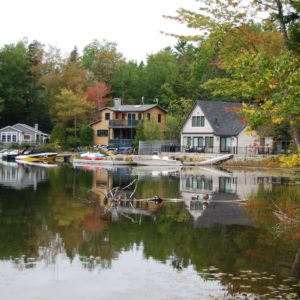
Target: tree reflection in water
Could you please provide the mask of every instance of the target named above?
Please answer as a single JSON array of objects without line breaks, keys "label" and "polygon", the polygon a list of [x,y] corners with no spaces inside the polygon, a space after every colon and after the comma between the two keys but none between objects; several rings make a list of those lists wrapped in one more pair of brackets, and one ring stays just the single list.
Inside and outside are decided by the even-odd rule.
[{"label": "tree reflection in water", "polygon": [[[92,271],[96,269],[113,268],[112,262],[122,254],[136,248],[143,252],[144,259],[148,260],[153,259],[180,271],[192,266],[204,280],[216,280],[224,286],[229,294],[248,292],[259,295],[272,293],[271,287],[283,294],[285,287],[291,288],[285,292],[299,292],[298,283],[289,276],[299,276],[299,255],[297,230],[288,235],[274,235],[274,227],[278,222],[269,207],[269,197],[275,197],[277,189],[281,188],[286,191],[286,186],[279,184],[274,185],[271,181],[253,180],[260,177],[246,172],[234,173],[225,180],[216,175],[196,174],[193,182],[192,174],[183,172],[165,176],[132,176],[132,170],[124,168],[116,170],[102,169],[95,170],[73,169],[65,165],[57,169],[47,170],[47,180],[38,185],[37,189],[27,188],[20,191],[5,187],[0,187],[1,198],[0,205],[0,257],[2,261],[12,260],[19,269],[34,268],[37,262],[41,262],[48,266],[55,265],[58,258],[72,260],[79,258],[84,269]],[[212,198],[220,205],[223,194],[238,200],[244,191],[240,192],[239,181],[247,182],[248,188],[253,181],[252,197],[245,210],[252,223],[239,224],[219,223],[212,222],[206,227],[198,220],[206,214],[194,214],[195,209],[201,205],[190,204],[192,196],[209,191]],[[188,201],[179,203],[163,203],[158,206],[153,203],[133,203],[134,209],[130,211],[131,206],[121,206],[118,221],[114,222],[109,214],[104,209],[107,204],[105,197],[105,191],[117,186],[124,186],[130,183],[135,177],[137,181],[136,198],[146,198],[154,194],[167,198],[185,197]],[[297,204],[299,186],[295,186],[284,194],[292,206]],[[214,206],[210,203],[208,208],[213,219]],[[94,201],[86,203],[89,194]],[[195,184],[187,186],[187,179]],[[287,204],[282,203],[283,208],[287,208]],[[278,290],[281,285],[283,291]]]}]

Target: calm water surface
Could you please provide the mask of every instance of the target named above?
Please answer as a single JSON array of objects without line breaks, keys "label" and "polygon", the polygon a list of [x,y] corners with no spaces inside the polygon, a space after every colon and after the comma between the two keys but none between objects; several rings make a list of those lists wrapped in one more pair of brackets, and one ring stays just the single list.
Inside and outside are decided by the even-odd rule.
[{"label": "calm water surface", "polygon": [[[53,168],[34,167],[0,162],[0,299],[10,300],[105,299],[300,299],[300,230],[297,224],[288,225],[279,221],[274,212],[284,212],[291,220],[296,217],[295,213],[300,205],[300,175],[234,170],[223,170],[199,168],[176,169],[139,167],[107,168],[75,167],[64,165]],[[184,199],[180,202],[139,201],[156,195],[165,199]],[[111,190],[120,202],[112,203],[104,196]],[[133,195],[136,200],[130,203],[124,201]],[[202,200],[208,194],[208,201]]]}]

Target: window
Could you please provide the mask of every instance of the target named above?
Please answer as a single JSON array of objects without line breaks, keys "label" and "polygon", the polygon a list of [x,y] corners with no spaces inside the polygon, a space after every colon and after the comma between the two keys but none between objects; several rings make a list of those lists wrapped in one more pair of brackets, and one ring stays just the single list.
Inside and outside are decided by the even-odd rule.
[{"label": "window", "polygon": [[135,114],[133,113],[128,113],[128,120],[135,120]]},{"label": "window", "polygon": [[16,134],[13,134],[12,137],[12,141],[15,143],[17,140]]},{"label": "window", "polygon": [[107,137],[108,135],[108,130],[97,130],[97,136],[100,137]]},{"label": "window", "polygon": [[117,111],[116,115],[116,119],[120,118],[119,117],[119,113]]},{"label": "window", "polygon": [[9,133],[7,136],[7,142],[10,143],[11,141],[11,135]]},{"label": "window", "polygon": [[140,113],[138,113],[138,120],[141,120],[142,118],[142,114]]},{"label": "window", "polygon": [[30,141],[31,139],[31,135],[25,134],[24,135],[24,141]]},{"label": "window", "polygon": [[187,146],[191,146],[191,137],[187,137]]},{"label": "window", "polygon": [[193,116],[192,119],[192,127],[204,127],[205,122],[204,120],[204,116]]},{"label": "window", "polygon": [[105,113],[105,120],[110,120],[110,113]]},{"label": "window", "polygon": [[151,114],[149,113],[147,113],[147,119],[150,120],[151,116]]},{"label": "window", "polygon": [[158,122],[161,123],[161,114],[158,114]]},{"label": "window", "polygon": [[205,137],[205,146],[209,148],[213,148],[213,137]]},{"label": "window", "polygon": [[122,113],[122,120],[125,120],[125,113]]},{"label": "window", "polygon": [[4,143],[6,142],[6,134],[2,134],[1,138],[1,142]]},{"label": "window", "polygon": [[194,137],[193,140],[193,146],[196,147],[203,147],[203,137]]}]

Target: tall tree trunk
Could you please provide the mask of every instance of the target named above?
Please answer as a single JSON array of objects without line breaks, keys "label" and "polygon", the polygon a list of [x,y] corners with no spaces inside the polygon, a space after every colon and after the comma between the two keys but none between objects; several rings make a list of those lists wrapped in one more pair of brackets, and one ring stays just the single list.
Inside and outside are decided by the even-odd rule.
[{"label": "tall tree trunk", "polygon": [[296,254],[295,259],[291,267],[291,275],[297,278],[299,278],[300,276],[300,248],[298,248],[298,250]]},{"label": "tall tree trunk", "polygon": [[298,154],[300,154],[300,121],[298,121],[293,125],[292,126],[292,136],[293,138],[298,151]]},{"label": "tall tree trunk", "polygon": [[74,119],[74,136],[77,137],[77,119],[75,114]]},{"label": "tall tree trunk", "polygon": [[286,24],[286,22],[284,20],[285,16],[284,16],[282,0],[275,0],[277,7],[277,20],[279,21],[280,25],[281,31],[286,42],[287,41],[289,40]]}]

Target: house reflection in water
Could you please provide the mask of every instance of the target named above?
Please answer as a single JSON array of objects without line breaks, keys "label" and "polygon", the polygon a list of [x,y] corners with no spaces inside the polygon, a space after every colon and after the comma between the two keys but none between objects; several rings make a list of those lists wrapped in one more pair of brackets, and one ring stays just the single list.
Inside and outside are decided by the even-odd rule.
[{"label": "house reflection in water", "polygon": [[13,162],[0,161],[0,185],[10,188],[15,189],[22,189],[30,187],[34,187],[32,188],[36,191],[38,183],[44,182],[44,181],[48,180],[47,170],[41,167],[35,166],[24,165]]},{"label": "house reflection in water", "polygon": [[187,169],[181,173],[180,182],[180,193],[185,202],[186,206],[194,220],[195,227],[208,227],[214,224],[227,224],[250,225],[251,221],[244,206],[237,200],[247,200],[251,195],[256,193],[261,186],[270,190],[273,184],[279,181],[282,183],[286,178],[276,178],[268,176],[262,173],[228,172],[215,169],[204,168],[202,169]]},{"label": "house reflection in water", "polygon": [[[133,181],[131,170],[130,168],[122,167],[120,168],[115,168],[111,169],[107,168],[98,169],[93,172],[93,181],[91,190],[89,196],[89,200],[93,200],[95,202],[102,208],[111,208],[112,216],[112,220],[115,221],[119,219],[119,215],[128,216],[128,215],[147,216],[155,217],[156,214],[162,206],[161,202],[158,204],[151,201],[142,201],[139,199],[128,200],[134,191],[135,184],[131,184]],[[109,191],[118,187],[119,191],[115,195],[119,200],[114,208],[114,206]],[[127,186],[129,187],[123,190],[121,189]]]}]

